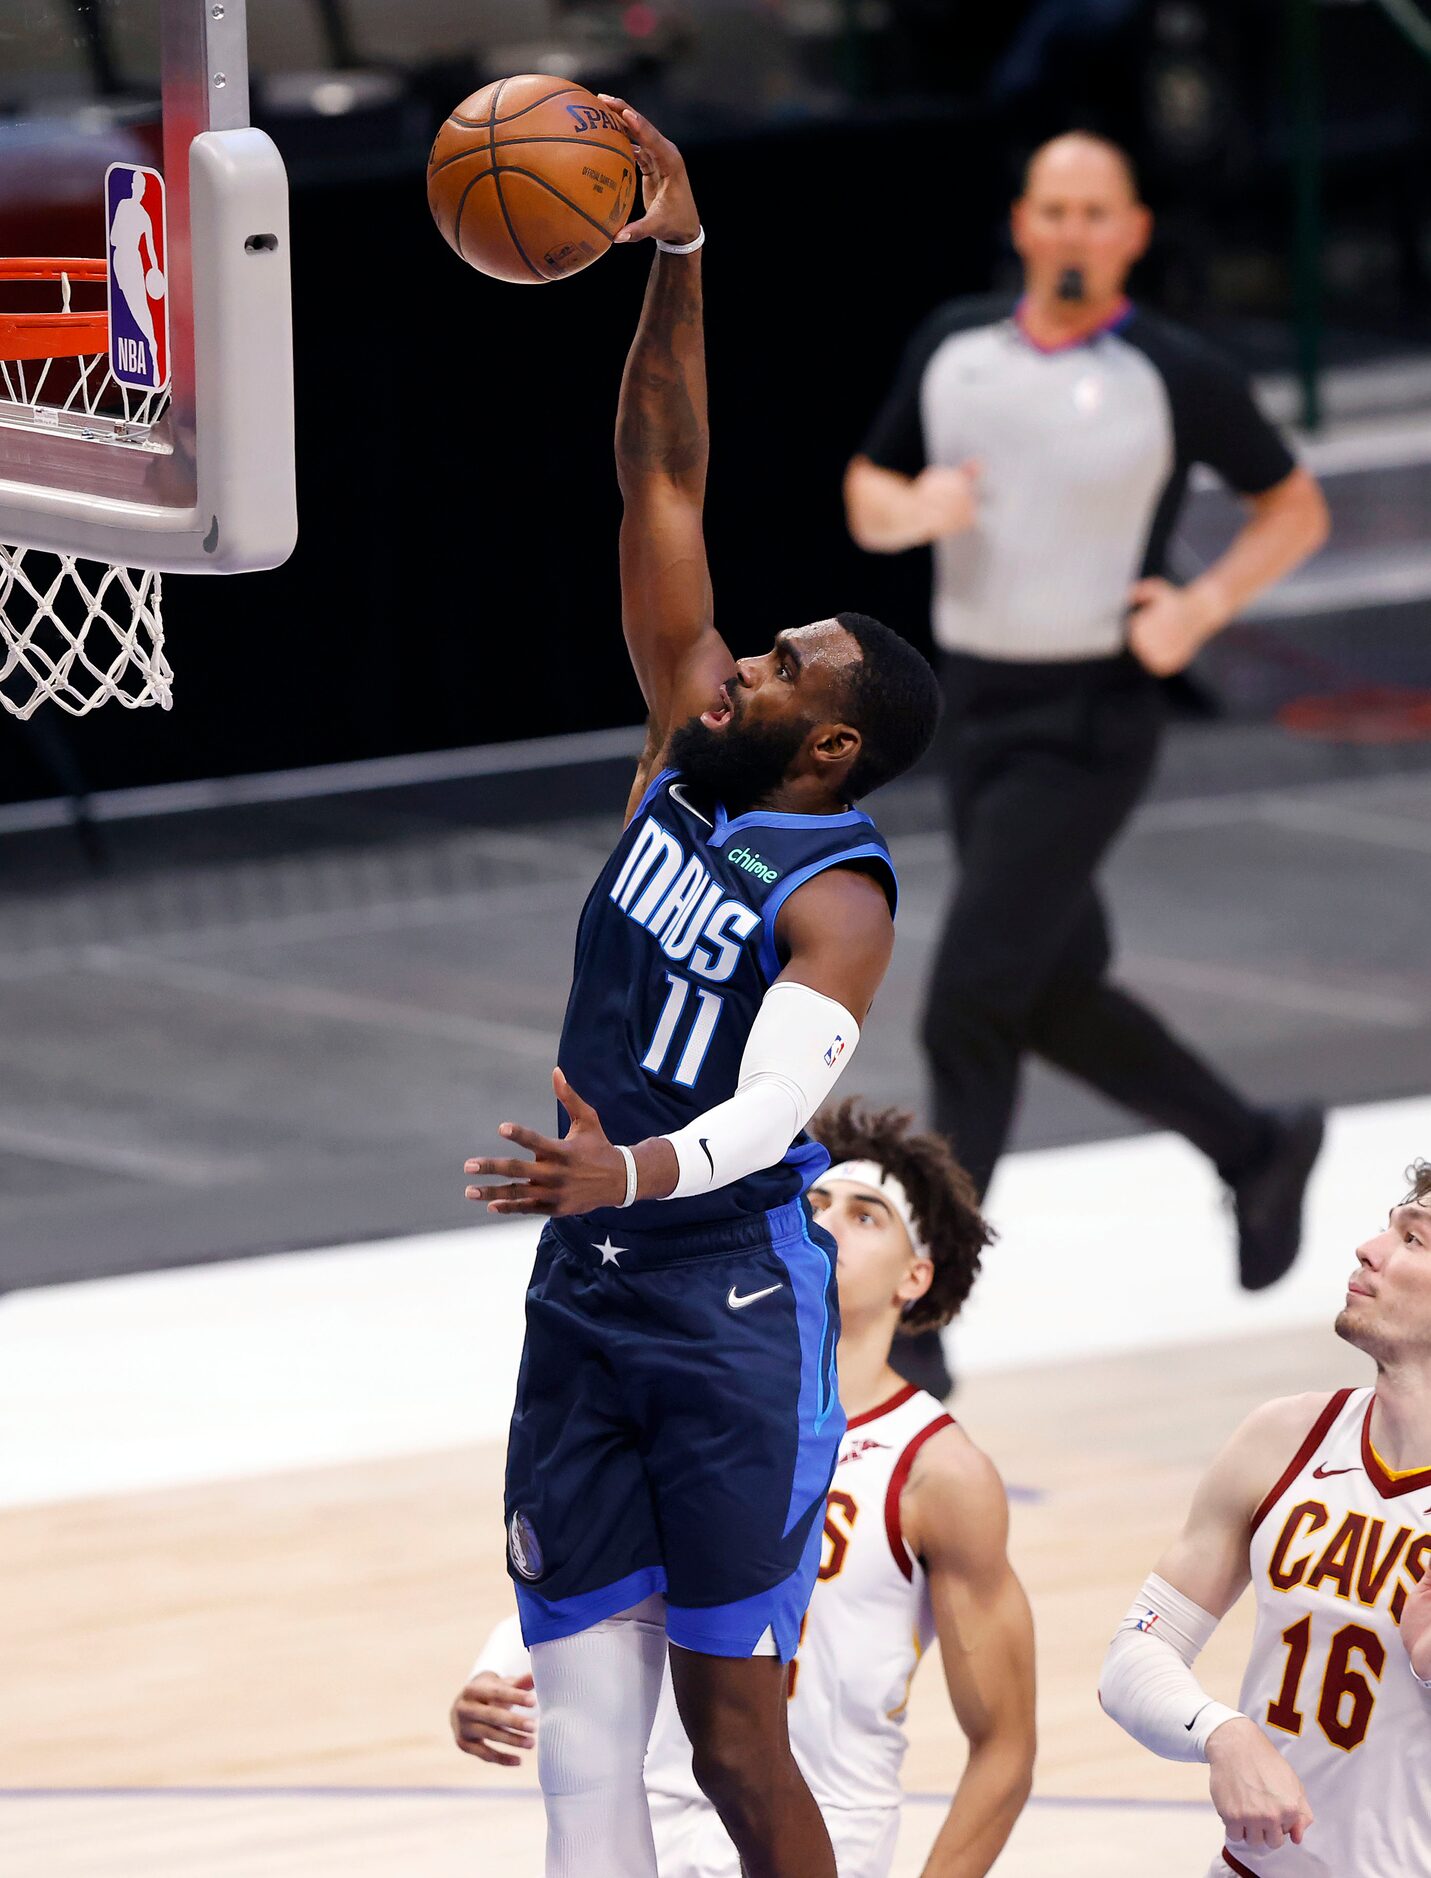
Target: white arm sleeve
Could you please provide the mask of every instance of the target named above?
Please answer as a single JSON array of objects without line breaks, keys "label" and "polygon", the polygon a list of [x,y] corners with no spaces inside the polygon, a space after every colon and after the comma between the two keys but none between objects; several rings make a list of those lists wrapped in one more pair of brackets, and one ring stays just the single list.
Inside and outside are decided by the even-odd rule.
[{"label": "white arm sleeve", "polygon": [[493,1673],[508,1682],[531,1673],[530,1655],[522,1640],[519,1618],[514,1614],[501,1620],[486,1639],[468,1677],[469,1682],[484,1673]]},{"label": "white arm sleeve", "polygon": [[780,1160],[802,1128],[829,1095],[859,1041],[859,1025],[840,1003],[806,986],[783,980],[767,990],[745,1044],[736,1094],[668,1137],[678,1156],[678,1180],[669,1198],[683,1198],[727,1185]]},{"label": "white arm sleeve", "polygon": [[1164,1758],[1182,1761],[1204,1761],[1207,1738],[1224,1722],[1240,1714],[1208,1696],[1192,1673],[1191,1665],[1216,1628],[1218,1620],[1154,1573],[1149,1577],[1110,1643],[1100,1677],[1099,1700],[1106,1713],[1137,1741]]}]

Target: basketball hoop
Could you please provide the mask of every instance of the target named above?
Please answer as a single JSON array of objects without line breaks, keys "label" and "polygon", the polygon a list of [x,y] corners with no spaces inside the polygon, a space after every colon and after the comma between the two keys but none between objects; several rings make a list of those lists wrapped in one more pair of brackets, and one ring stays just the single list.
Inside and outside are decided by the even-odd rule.
[{"label": "basketball hoop", "polygon": [[[164,654],[161,575],[153,571],[115,566],[65,553],[0,543],[0,706],[26,720],[47,700],[77,717],[113,700],[129,708],[172,705],[172,673]],[[83,442],[143,450],[157,447],[150,436],[168,404],[168,392],[138,391],[117,382],[109,367],[108,315],[104,307],[75,307],[75,287],[104,294],[108,277],[104,260],[83,259],[0,259],[0,287],[25,282],[53,290],[58,305],[23,311],[0,309],[0,428],[72,436]]]}]

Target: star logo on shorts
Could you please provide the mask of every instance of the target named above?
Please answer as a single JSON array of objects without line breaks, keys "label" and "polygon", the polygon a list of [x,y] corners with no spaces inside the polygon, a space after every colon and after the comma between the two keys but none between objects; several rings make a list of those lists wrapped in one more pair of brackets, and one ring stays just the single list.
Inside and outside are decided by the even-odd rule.
[{"label": "star logo on shorts", "polygon": [[601,1253],[603,1268],[607,1265],[619,1265],[619,1255],[627,1249],[616,1245],[611,1242],[608,1234],[603,1243],[592,1242],[593,1248]]}]

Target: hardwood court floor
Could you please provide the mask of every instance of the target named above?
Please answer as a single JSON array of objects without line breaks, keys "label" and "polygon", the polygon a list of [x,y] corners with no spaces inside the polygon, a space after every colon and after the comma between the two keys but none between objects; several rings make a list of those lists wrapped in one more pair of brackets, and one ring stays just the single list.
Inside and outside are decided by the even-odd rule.
[{"label": "hardwood court floor", "polygon": [[[531,1773],[488,1768],[459,1756],[446,1737],[446,1709],[488,1626],[510,1607],[500,1551],[500,1451],[489,1445],[401,1460],[13,1511],[0,1516],[0,1601],[6,1634],[0,1720],[0,1869],[7,1878],[289,1878],[540,1873],[541,1818]],[[1217,1842],[1202,1770],[1162,1763],[1138,1749],[1098,1712],[1094,1683],[1105,1640],[1180,1517],[1201,1467],[1245,1411],[1270,1395],[1363,1378],[1364,1362],[1321,1329],[976,1377],[959,1394],[958,1415],[1016,1487],[1014,1557],[1033,1598],[1039,1634],[1041,1752],[1036,1797],[998,1869],[1002,1878],[1202,1874]],[[906,1786],[914,1795],[947,1795],[957,1778],[963,1751],[934,1660],[915,1682]],[[1211,1689],[1234,1700],[1251,1612],[1239,1606],[1199,1666]],[[913,1878],[943,1810],[933,1799],[908,1804],[897,1878]]]}]

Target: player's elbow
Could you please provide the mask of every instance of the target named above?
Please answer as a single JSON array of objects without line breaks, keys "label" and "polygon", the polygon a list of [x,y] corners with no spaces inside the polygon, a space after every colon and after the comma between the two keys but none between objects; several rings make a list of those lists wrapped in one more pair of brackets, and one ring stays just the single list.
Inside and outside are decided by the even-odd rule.
[{"label": "player's elbow", "polygon": [[1298,494],[1304,557],[1309,557],[1319,551],[1329,539],[1331,530],[1330,510],[1321,486],[1313,477],[1303,471]]},{"label": "player's elbow", "polygon": [[1032,1792],[1037,1745],[1034,1716],[1031,1708],[1027,1713],[1012,1714],[1000,1718],[980,1740],[970,1742],[969,1766],[979,1770],[982,1785],[991,1802],[1002,1813],[1015,1816],[1022,1811]]},{"label": "player's elbow", "polygon": [[1264,497],[1266,509],[1280,524],[1299,561],[1307,559],[1325,545],[1331,530],[1330,510],[1320,484],[1306,470],[1298,468]]}]

